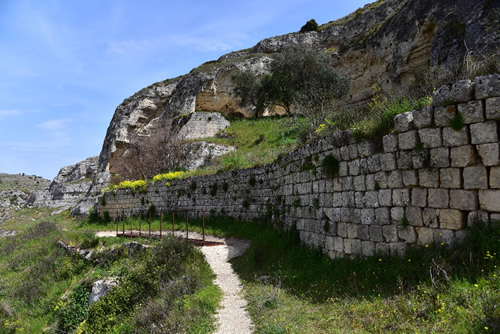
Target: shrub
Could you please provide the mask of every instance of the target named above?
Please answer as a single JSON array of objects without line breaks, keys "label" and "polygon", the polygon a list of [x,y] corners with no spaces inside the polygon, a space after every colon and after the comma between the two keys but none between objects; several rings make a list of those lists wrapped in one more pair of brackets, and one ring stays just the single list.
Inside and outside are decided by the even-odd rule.
[{"label": "shrub", "polygon": [[319,25],[318,27],[318,23],[314,20],[316,19],[312,19],[308,21],[307,20],[306,24],[301,27],[300,32],[318,31]]},{"label": "shrub", "polygon": [[458,131],[462,130],[464,123],[462,114],[459,112],[457,112],[454,117],[454,118],[450,120],[450,126],[453,130]]},{"label": "shrub", "polygon": [[339,162],[333,155],[329,155],[324,158],[322,162],[322,166],[325,172],[328,176],[333,177],[337,175],[339,171]]}]

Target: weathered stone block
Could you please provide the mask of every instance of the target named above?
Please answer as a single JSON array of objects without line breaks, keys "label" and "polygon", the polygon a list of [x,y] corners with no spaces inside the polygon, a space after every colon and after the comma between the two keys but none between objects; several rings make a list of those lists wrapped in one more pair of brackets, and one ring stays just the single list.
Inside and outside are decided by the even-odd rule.
[{"label": "weathered stone block", "polygon": [[438,127],[444,127],[449,126],[451,121],[455,116],[457,111],[454,105],[448,105],[450,106],[439,107],[435,107],[434,110],[434,117],[435,125]]},{"label": "weathered stone block", "polygon": [[396,206],[404,206],[409,204],[410,193],[410,189],[394,189],[393,192],[393,205]]},{"label": "weathered stone block", "polygon": [[378,191],[368,191],[365,193],[364,200],[365,206],[369,208],[376,208],[380,206],[379,204],[378,197]]},{"label": "weathered stone block", "polygon": [[397,153],[396,152],[397,158],[397,165],[398,169],[403,170],[407,170],[412,168],[412,152],[410,151],[401,151]]},{"label": "weathered stone block", "polygon": [[487,223],[489,219],[489,215],[487,212],[481,211],[473,211],[468,214],[467,221],[467,226],[470,227],[478,226],[479,223]]},{"label": "weathered stone block", "polygon": [[419,137],[421,142],[425,148],[432,148],[441,147],[442,145],[442,139],[441,128],[424,128],[426,129],[422,129],[418,130]]},{"label": "weathered stone block", "polygon": [[495,166],[500,165],[500,144],[498,143],[489,143],[487,144],[481,144],[476,146],[477,148],[478,154],[482,161],[484,166]]},{"label": "weathered stone block", "polygon": [[367,158],[367,166],[370,172],[371,173],[375,173],[380,171],[381,169],[380,158],[380,154],[376,154]]},{"label": "weathered stone block", "polygon": [[465,213],[459,210],[449,209],[441,209],[439,216],[440,228],[450,230],[459,230],[465,227]]},{"label": "weathered stone block", "polygon": [[378,197],[380,206],[392,206],[392,190],[390,189],[381,189],[383,190],[379,190],[379,192]]},{"label": "weathered stone block", "polygon": [[492,167],[490,170],[490,181],[489,179],[490,184],[490,188],[496,189],[500,189],[500,167]]},{"label": "weathered stone block", "polygon": [[428,206],[427,205],[427,189],[423,188],[412,188],[411,193],[411,201],[413,206],[424,207]]},{"label": "weathered stone block", "polygon": [[366,190],[365,181],[365,176],[363,175],[359,175],[361,176],[355,176],[353,179],[353,186],[355,191],[364,191]]},{"label": "weathered stone block", "polygon": [[354,239],[344,239],[344,250],[346,254],[361,255],[362,255],[361,242],[360,240]]},{"label": "weathered stone block", "polygon": [[402,207],[392,207],[391,210],[391,219],[393,224],[401,224],[403,219],[405,215],[405,209]]},{"label": "weathered stone block", "polygon": [[474,166],[472,167],[468,167],[463,170],[464,185],[464,189],[488,189],[488,184],[487,171],[485,167],[479,166]]},{"label": "weathered stone block", "polygon": [[384,225],[383,227],[382,225],[383,234],[386,242],[392,242],[390,243],[396,242],[398,241],[397,226],[395,225]]},{"label": "weathered stone block", "polygon": [[417,171],[413,170],[408,170],[402,172],[404,186],[409,187],[411,187],[418,186],[418,182]]},{"label": "weathered stone block", "polygon": [[360,161],[356,159],[348,162],[349,175],[354,176],[356,176],[360,174],[359,162]]},{"label": "weathered stone block", "polygon": [[348,163],[345,161],[343,161],[339,163],[339,170],[338,175],[339,177],[343,177],[348,175]]},{"label": "weathered stone block", "polygon": [[416,229],[416,230],[418,237],[417,244],[422,245],[431,244],[434,240],[434,228],[420,227]]},{"label": "weathered stone block", "polygon": [[353,159],[358,159],[359,157],[358,149],[358,145],[356,144],[352,144],[348,146],[349,150],[350,157],[351,161]]},{"label": "weathered stone block", "polygon": [[451,167],[466,167],[475,165],[477,160],[475,151],[474,146],[470,145],[455,147],[451,148],[450,156],[451,160]]},{"label": "weathered stone block", "polygon": [[380,225],[386,225],[391,223],[390,208],[386,207],[382,207],[384,208],[379,208],[375,209],[376,223]]},{"label": "weathered stone block", "polygon": [[408,131],[414,128],[413,117],[413,112],[407,112],[405,113],[396,115],[394,118],[395,127],[395,131],[399,132],[403,132]]},{"label": "weathered stone block", "polygon": [[377,243],[376,242],[375,249],[376,254],[379,254],[384,256],[390,254],[390,248],[388,244],[381,242]]},{"label": "weathered stone block", "polygon": [[369,157],[370,156],[374,154],[376,150],[376,146],[375,146],[374,142],[370,141],[365,141],[358,144],[358,148],[359,156],[363,158]]},{"label": "weathered stone block", "polygon": [[432,189],[428,189],[428,201],[429,207],[434,208],[448,208],[449,204],[449,194],[447,189],[438,189],[430,188]]},{"label": "weathered stone block", "polygon": [[444,169],[440,169],[440,184],[441,188],[456,189],[462,188],[462,184],[461,169],[457,168],[442,168]]},{"label": "weathered stone block", "polygon": [[369,226],[367,225],[358,225],[358,239],[363,240],[369,240]]},{"label": "weathered stone block", "polygon": [[362,241],[361,247],[362,249],[362,255],[365,256],[373,256],[375,253],[375,243],[371,241]]},{"label": "weathered stone block", "polygon": [[392,189],[398,188],[402,188],[403,186],[402,176],[402,172],[398,170],[396,170],[391,172],[390,171],[388,178],[388,187]]},{"label": "weathered stone block", "polygon": [[432,106],[440,106],[449,104],[456,103],[466,102],[474,98],[474,83],[471,82],[471,80],[461,80],[454,83],[447,84],[442,86],[437,90],[433,94],[433,99]]},{"label": "weathered stone block", "polygon": [[479,201],[481,210],[492,212],[500,212],[500,190],[480,190],[479,193]]},{"label": "weathered stone block", "polygon": [[419,149],[421,150],[416,150],[412,151],[412,164],[414,169],[427,168],[430,166],[430,160],[429,149]]},{"label": "weathered stone block", "polygon": [[493,74],[491,75],[483,76],[475,78],[475,99],[483,99],[496,96],[500,96],[500,74]]},{"label": "weathered stone block", "polygon": [[482,122],[485,120],[483,110],[483,106],[481,101],[471,101],[466,103],[460,104],[458,106],[458,110],[462,115],[463,120],[464,124],[468,124]]},{"label": "weathered stone block", "polygon": [[411,130],[413,131],[404,132],[399,134],[398,137],[399,149],[402,150],[411,150],[415,148],[416,144],[418,141],[418,134],[416,130]]},{"label": "weathered stone block", "polygon": [[356,208],[364,208],[365,206],[363,201],[364,199],[364,192],[360,191],[356,191],[355,194],[355,202]]},{"label": "weathered stone block", "polygon": [[412,226],[398,226],[398,233],[399,239],[403,240],[408,243],[415,243],[417,239],[417,234],[416,236],[415,228]]},{"label": "weathered stone block", "polygon": [[414,125],[419,129],[429,127],[431,127],[433,119],[433,111],[432,107],[425,107],[425,108],[413,112]]},{"label": "weathered stone block", "polygon": [[392,152],[396,152],[398,149],[398,136],[393,134],[390,134],[383,137],[383,144],[384,152],[388,153]]},{"label": "weathered stone block", "polygon": [[423,225],[429,227],[433,228],[437,228],[438,226],[438,215],[439,209],[428,208],[424,208],[422,216],[423,221]]},{"label": "weathered stone block", "polygon": [[381,170],[384,171],[391,171],[396,169],[396,161],[395,154],[393,153],[385,153],[380,155]]},{"label": "weathered stone block", "polygon": [[354,239],[358,238],[358,230],[359,224],[352,223],[348,223],[347,226],[347,235],[349,239]]},{"label": "weathered stone block", "polygon": [[432,188],[438,188],[439,186],[439,169],[420,169],[419,172],[419,183],[421,187]]},{"label": "weathered stone block", "polygon": [[[337,234],[339,237],[346,238],[347,236],[347,224],[345,223],[338,223],[337,226]],[[339,219],[340,221],[340,216]]]},{"label": "weathered stone block", "polygon": [[451,166],[450,165],[450,152],[449,148],[445,147],[442,147],[438,148],[430,149],[430,163],[431,167],[439,168],[443,168]]},{"label": "weathered stone block", "polygon": [[495,121],[488,121],[488,122],[472,124],[470,125],[471,137],[471,144],[482,144],[487,143],[498,142],[498,132],[497,125]]},{"label": "weathered stone block", "polygon": [[477,191],[463,190],[450,190],[450,208],[455,209],[466,211],[474,211],[478,209],[478,195]]},{"label": "weathered stone block", "polygon": [[366,184],[366,189],[367,191],[371,191],[375,190],[375,185],[374,174],[369,174],[367,175],[365,180]]},{"label": "weathered stone block", "polygon": [[423,224],[422,208],[418,207],[410,206],[406,208],[406,216],[410,225],[415,226],[422,226]]},{"label": "weathered stone block", "polygon": [[500,120],[500,97],[496,97],[492,98],[486,99],[486,118],[489,120]]},{"label": "weathered stone block", "polygon": [[376,188],[378,184],[378,188],[388,188],[388,173],[384,172],[379,172],[374,175],[374,179],[376,186]]},{"label": "weathered stone block", "polygon": [[375,210],[372,208],[363,208],[365,209],[361,209],[361,220],[362,224],[369,225],[374,224],[375,222]]},{"label": "weathered stone block", "polygon": [[351,160],[350,159],[350,154],[349,147],[347,146],[342,146],[340,149],[341,159],[345,161]]},{"label": "weathered stone block", "polygon": [[447,127],[443,128],[443,145],[446,147],[453,147],[467,145],[469,144],[468,130],[468,126],[464,126],[461,130],[457,131],[451,128],[452,127]]}]

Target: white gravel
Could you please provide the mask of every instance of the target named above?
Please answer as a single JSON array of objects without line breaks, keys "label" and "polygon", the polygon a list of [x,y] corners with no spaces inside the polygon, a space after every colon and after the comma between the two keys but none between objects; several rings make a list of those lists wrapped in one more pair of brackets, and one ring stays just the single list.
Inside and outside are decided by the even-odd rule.
[{"label": "white gravel", "polygon": [[210,266],[217,276],[215,282],[223,292],[223,297],[220,310],[217,315],[218,327],[216,334],[241,334],[252,333],[253,324],[246,310],[247,305],[246,300],[242,298],[241,283],[238,277],[233,270],[231,265],[228,261],[235,257],[241,256],[250,245],[250,241],[231,238],[225,240],[225,244],[220,246],[202,247],[201,250]]}]

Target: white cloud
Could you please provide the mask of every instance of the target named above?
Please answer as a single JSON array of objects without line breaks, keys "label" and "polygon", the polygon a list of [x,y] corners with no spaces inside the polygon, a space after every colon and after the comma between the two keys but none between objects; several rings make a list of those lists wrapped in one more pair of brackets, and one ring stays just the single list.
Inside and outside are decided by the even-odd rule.
[{"label": "white cloud", "polygon": [[7,117],[12,116],[16,116],[24,114],[22,113],[24,112],[17,110],[14,109],[10,110],[0,110],[0,120]]},{"label": "white cloud", "polygon": [[66,128],[67,123],[71,122],[72,120],[73,119],[63,118],[64,119],[59,119],[47,121],[36,125],[38,127],[45,130],[62,130]]}]

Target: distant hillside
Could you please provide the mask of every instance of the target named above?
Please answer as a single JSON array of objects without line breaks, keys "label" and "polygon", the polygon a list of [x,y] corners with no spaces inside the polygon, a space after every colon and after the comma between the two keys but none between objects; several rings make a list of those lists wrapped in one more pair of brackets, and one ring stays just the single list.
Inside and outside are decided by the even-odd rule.
[{"label": "distant hillside", "polygon": [[34,190],[41,190],[46,188],[50,186],[51,181],[39,176],[34,175],[16,174],[12,174],[0,173],[0,191],[17,191],[30,192]]}]

